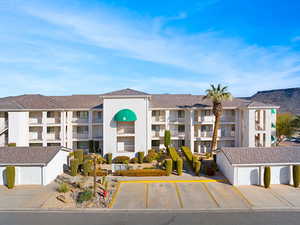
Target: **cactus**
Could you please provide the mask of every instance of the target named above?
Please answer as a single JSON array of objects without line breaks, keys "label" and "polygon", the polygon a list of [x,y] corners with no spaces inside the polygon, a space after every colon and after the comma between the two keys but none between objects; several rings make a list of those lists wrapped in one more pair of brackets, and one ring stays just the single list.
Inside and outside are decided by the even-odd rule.
[{"label": "cactus", "polygon": [[84,157],[84,151],[80,149],[76,150],[74,152],[74,158],[77,159],[78,159],[79,166],[80,165],[84,164],[83,163]]},{"label": "cactus", "polygon": [[106,157],[107,155],[107,162],[108,164],[112,164],[112,153],[107,153]]},{"label": "cactus", "polygon": [[138,152],[138,163],[141,163],[139,164],[143,163],[144,157],[144,152]]},{"label": "cactus", "polygon": [[92,168],[93,164],[92,160],[85,160],[83,164],[83,172],[84,176],[88,176],[88,174],[92,172]]},{"label": "cactus", "polygon": [[170,159],[166,159],[165,164],[166,162],[166,171],[168,176],[172,173],[173,169],[173,161]]},{"label": "cactus", "polygon": [[71,161],[70,159],[71,174],[71,176],[76,176],[78,172],[79,162],[79,160],[77,159],[72,159]]},{"label": "cactus", "polygon": [[300,165],[294,165],[293,168],[293,179],[294,187],[299,187],[300,179]]},{"label": "cactus", "polygon": [[269,166],[266,166],[264,172],[264,186],[265,188],[269,188],[270,187],[271,175],[271,170]]},{"label": "cactus", "polygon": [[201,162],[200,161],[196,161],[195,164],[195,168],[194,169],[196,176],[199,176],[200,174],[201,166]]},{"label": "cactus", "polygon": [[13,166],[7,166],[6,169],[6,176],[7,186],[10,190],[11,189],[15,186],[15,167]]},{"label": "cactus", "polygon": [[181,176],[182,174],[183,165],[183,161],[180,157],[179,159],[177,159],[176,163],[176,167],[178,175]]}]

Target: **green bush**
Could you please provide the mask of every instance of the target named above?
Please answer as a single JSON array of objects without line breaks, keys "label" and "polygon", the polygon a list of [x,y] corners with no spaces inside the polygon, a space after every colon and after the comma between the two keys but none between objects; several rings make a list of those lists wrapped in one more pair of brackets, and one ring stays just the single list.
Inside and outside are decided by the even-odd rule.
[{"label": "green bush", "polygon": [[119,164],[128,164],[130,159],[128,156],[118,156],[114,158],[113,161],[114,163]]},{"label": "green bush", "polygon": [[84,164],[83,163],[84,155],[84,151],[81,149],[77,149],[79,150],[75,150],[74,153],[74,158],[77,159],[78,159],[79,166],[80,165]]},{"label": "green bush", "polygon": [[16,147],[16,143],[8,143],[8,147]]},{"label": "green bush", "polygon": [[5,171],[7,186],[10,190],[11,189],[15,186],[15,167],[13,166],[7,166]]},{"label": "green bush", "polygon": [[177,152],[175,148],[174,147],[170,147],[169,149],[168,147],[168,152],[173,161],[176,162],[180,157]]},{"label": "green bush", "polygon": [[200,161],[196,161],[195,164],[195,168],[194,169],[196,176],[199,176],[200,175],[201,167],[201,162]]},{"label": "green bush", "polygon": [[106,163],[106,159],[103,157],[99,155],[98,155],[96,159],[96,160],[98,164],[102,164]]},{"label": "green bush", "polygon": [[84,176],[88,176],[88,175],[93,169],[93,161],[91,160],[85,160],[83,164],[83,172]]},{"label": "green bush", "polygon": [[[96,176],[101,176],[101,177],[109,175],[108,174],[108,172],[104,170],[98,169],[96,171]],[[94,170],[91,171],[91,173],[90,171],[88,175],[90,176],[94,176]]]},{"label": "green bush", "polygon": [[141,163],[139,164],[143,163],[144,159],[144,152],[138,152],[138,163]]},{"label": "green bush", "polygon": [[190,149],[188,149],[190,148],[186,146],[182,146],[181,149],[188,161],[192,161],[193,157],[193,155]]},{"label": "green bush", "polygon": [[173,163],[172,159],[166,159],[165,162],[166,171],[168,176],[172,173],[173,169]]},{"label": "green bush", "polygon": [[83,202],[91,200],[93,195],[92,191],[89,189],[88,189],[84,190],[85,191],[79,193],[77,198],[77,202],[79,203],[83,203]]},{"label": "green bush", "polygon": [[79,160],[75,158],[76,159],[71,159],[70,162],[71,176],[76,176],[78,172],[79,162]]},{"label": "green bush", "polygon": [[68,184],[64,183],[62,183],[60,184],[59,185],[57,188],[57,191],[60,193],[65,193],[69,192],[70,188],[69,188]]},{"label": "green bush", "polygon": [[181,176],[182,174],[183,165],[183,161],[180,157],[176,162],[176,167],[178,175]]},{"label": "green bush", "polygon": [[196,165],[194,164],[198,161],[199,161],[197,157],[198,156],[193,155],[192,160],[192,166],[194,170]]},{"label": "green bush", "polygon": [[169,130],[165,130],[164,135],[164,144],[167,149],[168,149],[171,143],[171,132]]},{"label": "green bush", "polygon": [[269,188],[270,187],[271,175],[271,170],[269,166],[266,166],[264,170],[264,186],[265,188]]},{"label": "green bush", "polygon": [[294,187],[299,187],[300,181],[300,165],[294,165],[293,168],[293,179]]},{"label": "green bush", "polygon": [[108,153],[106,154],[107,162],[108,164],[112,164],[112,153]]},{"label": "green bush", "polygon": [[133,157],[135,158],[130,159],[130,163],[136,164],[137,162],[138,164],[138,160],[139,161],[137,157]]},{"label": "green bush", "polygon": [[165,170],[155,169],[136,169],[132,170],[120,170],[115,172],[114,175],[117,176],[134,176],[138,177],[155,176],[167,176],[167,172]]}]

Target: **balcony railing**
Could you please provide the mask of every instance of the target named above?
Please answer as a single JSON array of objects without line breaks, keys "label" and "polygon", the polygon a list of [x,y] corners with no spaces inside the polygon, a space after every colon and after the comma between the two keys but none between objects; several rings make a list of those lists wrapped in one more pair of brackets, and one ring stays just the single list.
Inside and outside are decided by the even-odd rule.
[{"label": "balcony railing", "polygon": [[171,130],[172,137],[184,137],[185,136],[185,132],[181,132],[175,131],[172,132]]},{"label": "balcony railing", "polygon": [[164,135],[164,131],[152,131],[152,137],[163,137]]},{"label": "balcony railing", "polygon": [[185,122],[185,118],[183,117],[170,117],[169,120],[169,122]]},{"label": "balcony railing", "polygon": [[213,135],[213,131],[203,131],[200,133],[201,137],[212,137]]},{"label": "balcony railing", "polygon": [[125,128],[117,128],[117,134],[134,134],[135,132],[135,131],[134,127],[130,128],[129,127]]},{"label": "balcony railing", "polygon": [[60,133],[47,133],[47,137],[46,135],[47,139],[48,140],[60,140]]},{"label": "balcony railing", "polygon": [[60,123],[61,119],[60,121],[60,117],[49,117],[47,118],[46,119],[46,123],[49,124],[56,124]]},{"label": "balcony railing", "polygon": [[165,121],[165,116],[154,116],[153,118],[152,116],[152,121],[155,122],[165,122],[166,120]]},{"label": "balcony railing", "polygon": [[29,123],[32,124],[41,124],[42,122],[42,117],[30,117],[29,119]]},{"label": "balcony railing", "polygon": [[221,122],[235,122],[235,117],[233,116],[225,116],[221,117]]},{"label": "balcony railing", "polygon": [[29,132],[29,140],[32,140],[30,141],[35,140],[42,140],[42,133],[40,132]]},{"label": "balcony railing", "polygon": [[72,120],[73,123],[88,123],[89,122],[88,118],[79,118],[73,117]]},{"label": "balcony railing", "polygon": [[102,123],[103,121],[103,119],[101,118],[93,118],[93,123]]},{"label": "balcony railing", "polygon": [[258,131],[265,130],[262,124],[258,123],[260,122],[255,122],[255,129]]},{"label": "balcony railing", "polygon": [[87,132],[79,133],[73,132],[73,138],[86,139],[90,138],[89,137],[89,133]]}]

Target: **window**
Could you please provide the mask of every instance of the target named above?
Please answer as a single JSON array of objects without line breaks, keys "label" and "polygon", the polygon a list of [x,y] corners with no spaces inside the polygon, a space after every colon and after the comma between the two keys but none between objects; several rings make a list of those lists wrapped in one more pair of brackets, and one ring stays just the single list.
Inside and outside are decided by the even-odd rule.
[{"label": "window", "polygon": [[154,118],[157,114],[157,111],[153,110],[155,111],[152,111],[152,115]]},{"label": "window", "polygon": [[210,110],[204,110],[204,115],[206,116],[210,116],[211,114]]},{"label": "window", "polygon": [[181,132],[185,132],[185,126],[183,125],[178,125],[178,132],[183,133]]},{"label": "window", "polygon": [[86,126],[80,126],[82,127],[77,127],[77,132],[80,133],[87,133],[88,131],[88,127]]},{"label": "window", "polygon": [[158,140],[152,140],[152,146],[154,146],[158,147],[160,145],[160,141]]},{"label": "window", "polygon": [[47,117],[50,118],[54,117],[54,112],[50,111],[47,112]]},{"label": "window", "polygon": [[183,110],[179,110],[178,113],[178,118],[184,118],[185,116],[185,111]]},{"label": "window", "polygon": [[88,112],[86,111],[80,111],[76,112],[77,117],[83,119],[87,119],[88,117]]},{"label": "window", "polygon": [[53,133],[54,131],[54,127],[47,127],[47,133]]},{"label": "window", "polygon": [[160,130],[160,126],[158,125],[152,125],[152,131],[159,131]]}]

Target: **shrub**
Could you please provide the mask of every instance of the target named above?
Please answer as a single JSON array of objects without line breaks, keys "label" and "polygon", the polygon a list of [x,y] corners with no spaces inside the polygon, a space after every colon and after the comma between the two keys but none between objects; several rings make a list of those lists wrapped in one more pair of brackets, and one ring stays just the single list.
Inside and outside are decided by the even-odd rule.
[{"label": "shrub", "polygon": [[195,164],[195,168],[194,169],[196,176],[199,176],[200,175],[201,167],[201,162],[200,161],[196,161]]},{"label": "shrub", "polygon": [[133,170],[120,170],[115,172],[114,175],[117,176],[134,176],[138,177],[151,176],[167,176],[167,172],[165,170],[155,169],[137,169]]},{"label": "shrub", "polygon": [[173,161],[176,162],[180,157],[177,152],[175,148],[174,147],[170,147],[169,149],[168,147],[168,152]]},{"label": "shrub", "polygon": [[[108,172],[104,170],[101,170],[97,169],[96,172],[96,176],[107,176],[108,174]],[[88,175],[90,176],[94,176],[94,172],[92,169],[91,173],[90,171]]]},{"label": "shrub", "polygon": [[98,155],[96,160],[98,164],[102,164],[106,163],[106,159],[103,157],[99,155],[99,157]]},{"label": "shrub", "polygon": [[207,159],[211,158],[211,153],[210,154],[209,152],[205,153],[206,160]]},{"label": "shrub", "polygon": [[169,130],[165,130],[164,135],[164,144],[167,149],[170,145],[171,143],[171,132]]},{"label": "shrub", "polygon": [[172,159],[166,159],[165,162],[166,166],[165,164],[167,174],[168,176],[172,173],[173,169],[173,163]]},{"label": "shrub", "polygon": [[300,179],[300,165],[294,165],[293,168],[293,179],[294,187],[299,187]]},{"label": "shrub", "polygon": [[138,163],[138,161],[139,161],[137,157],[133,157],[135,158],[130,159],[130,163],[135,163],[133,164]]},{"label": "shrub", "polygon": [[108,153],[106,154],[107,162],[108,164],[112,164],[112,153]]},{"label": "shrub", "polygon": [[7,186],[10,190],[11,189],[15,186],[15,167],[13,166],[7,166],[5,171]]},{"label": "shrub", "polygon": [[130,159],[128,156],[118,156],[114,158],[113,161],[114,163],[121,164],[128,164]]},{"label": "shrub", "polygon": [[84,151],[81,149],[77,149],[79,150],[75,150],[74,153],[74,158],[77,159],[78,159],[79,166],[80,165],[84,164],[83,163],[84,155]]},{"label": "shrub", "polygon": [[183,165],[183,161],[180,157],[176,162],[176,167],[178,175],[181,176],[182,174]]},{"label": "shrub", "polygon": [[193,154],[192,161],[192,166],[194,170],[195,168],[195,164],[198,160],[198,158],[194,155]]},{"label": "shrub", "polygon": [[193,155],[190,149],[188,148],[190,147],[182,146],[181,149],[188,161],[192,161],[193,157]]},{"label": "shrub", "polygon": [[92,191],[89,189],[88,189],[84,190],[85,191],[79,193],[77,198],[77,202],[79,203],[83,203],[83,202],[91,200],[93,195]]},{"label": "shrub", "polygon": [[76,176],[78,172],[79,162],[79,160],[75,158],[76,159],[71,159],[70,162],[71,176]]},{"label": "shrub", "polygon": [[144,157],[144,152],[138,152],[138,161],[140,164],[143,163]]},{"label": "shrub", "polygon": [[83,172],[84,176],[88,176],[88,175],[93,169],[93,161],[91,160],[85,160],[83,164]]},{"label": "shrub", "polygon": [[57,187],[57,191],[60,193],[65,193],[69,192],[70,188],[69,187],[66,183],[62,183],[58,185],[60,186]]},{"label": "shrub", "polygon": [[16,143],[8,143],[8,147],[16,147]]},{"label": "shrub", "polygon": [[269,166],[266,166],[264,172],[264,186],[265,188],[269,188],[270,187],[271,175],[271,170]]}]

